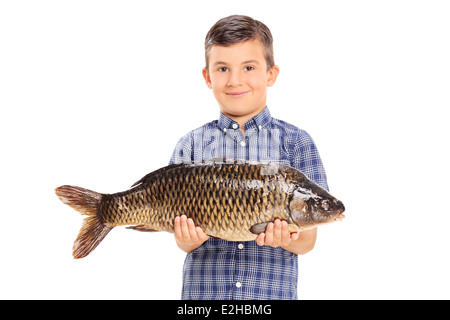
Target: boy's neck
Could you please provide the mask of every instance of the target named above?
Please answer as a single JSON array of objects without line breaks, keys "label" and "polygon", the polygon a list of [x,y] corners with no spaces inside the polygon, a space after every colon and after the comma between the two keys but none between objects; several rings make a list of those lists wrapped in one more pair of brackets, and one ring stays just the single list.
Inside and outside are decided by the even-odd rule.
[{"label": "boy's neck", "polygon": [[249,114],[241,115],[236,115],[224,112],[225,111],[221,111],[224,115],[228,117],[238,123],[243,134],[245,135],[245,123],[249,120],[263,111],[266,106],[261,107],[263,108],[258,109],[254,112]]}]

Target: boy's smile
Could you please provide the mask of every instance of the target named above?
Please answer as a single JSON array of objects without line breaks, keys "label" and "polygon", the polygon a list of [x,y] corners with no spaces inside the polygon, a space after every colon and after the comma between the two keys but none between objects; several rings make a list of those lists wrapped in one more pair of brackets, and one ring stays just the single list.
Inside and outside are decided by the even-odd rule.
[{"label": "boy's smile", "polygon": [[233,92],[225,93],[229,96],[235,98],[239,98],[244,96],[251,91],[242,91],[240,92]]},{"label": "boy's smile", "polygon": [[209,63],[208,68],[203,69],[203,75],[209,88],[211,88],[223,114],[238,122],[243,130],[245,122],[262,111],[266,105],[267,87],[271,86],[275,83],[279,70],[278,66],[274,66],[268,70],[263,47],[259,40],[251,40],[229,46],[220,46],[216,45],[212,47],[209,53]]}]

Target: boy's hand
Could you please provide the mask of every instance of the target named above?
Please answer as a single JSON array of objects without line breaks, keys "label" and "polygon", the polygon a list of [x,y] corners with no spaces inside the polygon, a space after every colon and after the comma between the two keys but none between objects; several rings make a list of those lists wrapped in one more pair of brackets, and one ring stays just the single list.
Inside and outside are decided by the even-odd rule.
[{"label": "boy's hand", "polygon": [[291,241],[296,241],[299,237],[299,232],[290,233],[288,227],[288,223],[285,221],[281,221],[280,219],[276,219],[273,223],[269,223],[267,227],[265,232],[259,234],[256,239],[256,243],[260,246],[267,245],[275,248],[281,246],[285,247],[289,245]]},{"label": "boy's hand", "polygon": [[187,253],[189,253],[201,246],[203,243],[209,239],[209,236],[205,234],[201,228],[196,226],[191,218],[187,219],[186,215],[182,215],[181,217],[177,216],[174,222],[174,233],[176,242],[179,248]]}]

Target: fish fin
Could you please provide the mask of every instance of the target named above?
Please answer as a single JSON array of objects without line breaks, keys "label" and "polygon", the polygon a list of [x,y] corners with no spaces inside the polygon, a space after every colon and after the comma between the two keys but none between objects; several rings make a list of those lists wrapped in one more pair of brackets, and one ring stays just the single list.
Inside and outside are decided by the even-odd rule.
[{"label": "fish fin", "polygon": [[288,227],[289,232],[291,233],[300,232],[301,230],[297,225],[293,224],[289,224]]},{"label": "fish fin", "polygon": [[75,242],[73,246],[73,255],[75,259],[85,258],[89,253],[95,249],[106,236],[113,227],[104,224],[95,216],[89,216],[83,220],[83,225]]},{"label": "fish fin", "polygon": [[263,232],[265,232],[266,228],[269,223],[274,222],[272,221],[267,221],[262,223],[256,224],[250,227],[250,232],[257,235]]},{"label": "fish fin", "polygon": [[92,215],[97,214],[99,204],[103,195],[99,193],[86,189],[79,187],[65,185],[60,187],[55,190],[57,195],[62,202],[70,206],[84,215]]},{"label": "fish fin", "polygon": [[125,228],[127,229],[131,229],[136,231],[145,232],[158,232],[159,230],[152,229],[145,225],[137,225],[135,226],[129,226]]},{"label": "fish fin", "polygon": [[56,194],[62,202],[70,206],[84,215],[88,215],[88,217],[84,219],[82,227],[73,246],[73,255],[75,259],[86,257],[90,252],[96,248],[113,227],[110,226],[102,222],[99,217],[99,207],[103,194],[98,193],[90,190],[78,187],[65,185],[56,189]]},{"label": "fish fin", "polygon": [[140,185],[148,182],[151,181],[152,177],[157,175],[164,171],[172,169],[176,167],[184,166],[186,164],[182,163],[179,163],[181,164],[172,164],[165,167],[161,168],[146,175],[138,181],[134,183],[131,187],[132,188],[136,187]]},{"label": "fish fin", "polygon": [[134,183],[131,187],[132,188],[133,188],[142,184],[146,182],[145,181],[153,174],[151,173],[149,173],[138,181]]}]

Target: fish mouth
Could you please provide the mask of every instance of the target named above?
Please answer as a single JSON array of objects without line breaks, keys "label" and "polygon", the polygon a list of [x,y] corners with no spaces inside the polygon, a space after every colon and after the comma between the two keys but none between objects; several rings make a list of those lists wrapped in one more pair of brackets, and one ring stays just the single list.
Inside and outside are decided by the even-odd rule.
[{"label": "fish mouth", "polygon": [[346,210],[343,208],[341,209],[330,212],[326,212],[328,213],[318,211],[314,212],[313,213],[312,217],[312,221],[318,225],[331,223],[333,222],[342,220],[342,213]]},{"label": "fish mouth", "polygon": [[[345,207],[341,201],[338,200],[334,202],[340,207],[340,209],[335,217],[333,221],[335,221],[342,220],[344,216],[341,217],[341,215],[345,212]],[[341,218],[342,219],[338,219],[340,216]]]},{"label": "fish mouth", "polygon": [[339,208],[338,213],[338,215],[343,214],[341,213],[345,212],[345,207],[341,200],[334,199],[333,201],[336,206],[337,207]]}]

